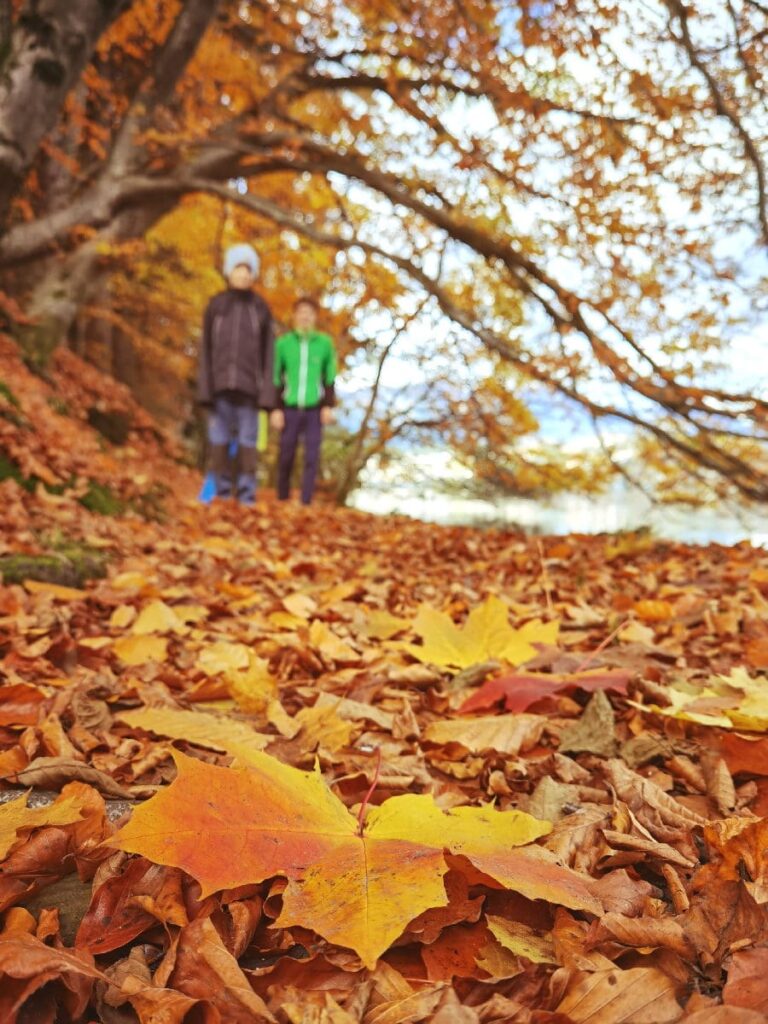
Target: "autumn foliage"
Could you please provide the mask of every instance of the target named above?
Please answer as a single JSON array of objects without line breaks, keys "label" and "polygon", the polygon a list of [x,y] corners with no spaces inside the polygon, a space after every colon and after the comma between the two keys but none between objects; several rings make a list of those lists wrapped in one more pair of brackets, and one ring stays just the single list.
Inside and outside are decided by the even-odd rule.
[{"label": "autumn foliage", "polygon": [[[324,1021],[335,1024],[411,1021],[524,1022],[755,1022],[765,1015],[766,905],[768,567],[762,552],[748,546],[700,548],[659,542],[641,534],[533,539],[512,532],[440,527],[334,509],[276,505],[267,493],[254,510],[196,505],[191,475],[120,388],[66,355],[48,384],[8,356],[3,429],[18,449],[33,414],[41,428],[36,460],[2,483],[4,551],[40,553],[56,530],[107,555],[106,576],[75,586],[32,577],[0,587],[0,1010],[8,1022]],[[82,504],[81,451],[100,452],[124,507],[107,516]],[[112,444],[86,420],[94,400],[136,417],[125,442]],[[151,509],[130,507],[138,459],[147,478],[173,485]]]},{"label": "autumn foliage", "polygon": [[[201,309],[218,286],[222,249],[243,235],[255,243],[264,261],[260,286],[283,320],[297,291],[319,296],[349,372],[362,367],[366,384],[355,421],[363,427],[340,476],[339,493],[345,498],[367,458],[387,452],[394,438],[442,438],[486,488],[530,495],[571,487],[595,492],[620,472],[667,501],[766,500],[766,401],[755,390],[746,343],[764,308],[763,248],[768,240],[765,93],[766,8],[758,1],[640,4],[567,0],[554,4],[443,0],[370,3],[364,0],[264,3],[223,0],[79,0],[45,7],[21,0],[0,8],[0,294],[0,310],[34,366],[44,365],[57,345],[67,344],[130,383],[152,409],[178,420],[185,415]],[[567,457],[558,444],[573,422],[592,425],[600,438],[590,459]],[[407,396],[387,394],[379,374],[399,359],[428,387]],[[567,426],[553,439],[552,420]]]}]

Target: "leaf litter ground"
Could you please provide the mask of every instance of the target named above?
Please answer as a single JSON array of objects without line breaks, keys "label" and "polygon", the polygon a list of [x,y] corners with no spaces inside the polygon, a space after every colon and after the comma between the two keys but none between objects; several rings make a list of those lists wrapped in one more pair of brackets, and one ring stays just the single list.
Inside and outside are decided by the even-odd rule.
[{"label": "leaf litter ground", "polygon": [[[93,514],[72,494],[32,493],[6,480],[2,515],[6,550],[28,550],[55,529],[110,553],[109,576],[79,588],[32,581],[0,587],[0,911],[0,1020],[161,1024],[186,1021],[451,1022],[752,1022],[768,1013],[768,557],[747,545],[695,547],[653,541],[644,535],[527,539],[512,532],[439,527],[324,508],[306,510],[265,499],[257,509],[201,508],[184,498],[195,478],[169,461],[154,436],[138,433],[132,453],[106,453],[120,489],[128,494],[136,462],[178,491],[164,523]],[[12,383],[29,410],[37,383],[20,378]],[[71,472],[61,451],[59,477]]]}]

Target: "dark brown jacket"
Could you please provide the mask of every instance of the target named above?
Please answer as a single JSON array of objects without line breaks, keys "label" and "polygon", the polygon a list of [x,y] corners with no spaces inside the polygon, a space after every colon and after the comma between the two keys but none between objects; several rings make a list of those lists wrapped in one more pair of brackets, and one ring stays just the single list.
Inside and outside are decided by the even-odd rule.
[{"label": "dark brown jacket", "polygon": [[198,401],[204,405],[211,405],[216,395],[226,392],[236,392],[253,400],[260,408],[271,409],[277,406],[277,395],[273,381],[274,329],[271,311],[265,301],[251,290],[229,288],[213,297],[205,311],[199,363],[198,388]]}]

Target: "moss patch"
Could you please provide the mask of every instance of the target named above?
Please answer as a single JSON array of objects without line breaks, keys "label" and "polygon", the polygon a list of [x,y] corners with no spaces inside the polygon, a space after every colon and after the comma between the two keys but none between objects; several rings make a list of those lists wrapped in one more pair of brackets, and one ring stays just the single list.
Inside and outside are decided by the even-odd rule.
[{"label": "moss patch", "polygon": [[0,380],[0,395],[12,406],[17,409],[21,408],[20,403],[18,399],[7,384],[4,381]]},{"label": "moss patch", "polygon": [[128,508],[125,502],[120,499],[109,486],[90,480],[88,490],[78,500],[85,508],[97,514],[109,516],[117,516],[126,512]]},{"label": "moss patch", "polygon": [[124,412],[116,410],[103,410],[94,406],[89,409],[87,415],[87,421],[99,434],[111,443],[118,446],[123,445],[127,442],[132,423],[130,416]]},{"label": "moss patch", "polygon": [[0,573],[4,584],[20,583],[28,579],[68,586],[81,587],[87,580],[103,577],[106,573],[108,559],[104,552],[72,542],[58,550],[36,555],[28,554],[11,554],[0,557]]}]

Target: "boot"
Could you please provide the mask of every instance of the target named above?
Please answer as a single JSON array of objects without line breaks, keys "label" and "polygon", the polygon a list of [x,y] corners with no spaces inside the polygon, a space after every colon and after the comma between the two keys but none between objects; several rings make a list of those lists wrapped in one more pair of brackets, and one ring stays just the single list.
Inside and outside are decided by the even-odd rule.
[{"label": "boot", "polygon": [[237,488],[236,495],[239,502],[244,505],[253,505],[256,497],[256,482],[257,452],[255,448],[241,448],[238,451],[237,474]]},{"label": "boot", "polygon": [[232,476],[228,445],[212,445],[210,451],[210,469],[214,478],[216,493],[217,498],[229,498],[232,494]]}]

